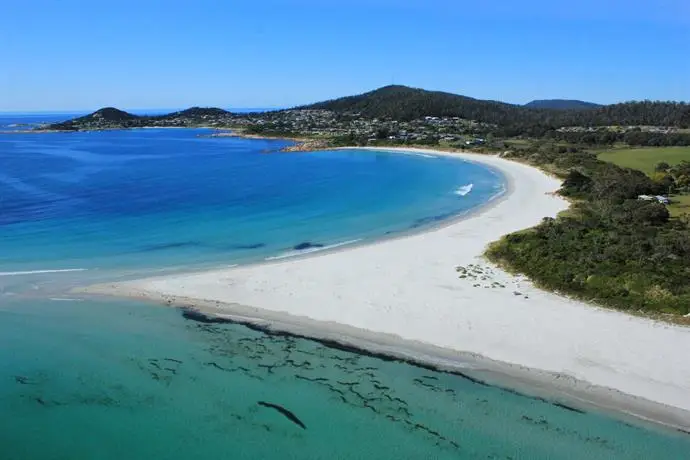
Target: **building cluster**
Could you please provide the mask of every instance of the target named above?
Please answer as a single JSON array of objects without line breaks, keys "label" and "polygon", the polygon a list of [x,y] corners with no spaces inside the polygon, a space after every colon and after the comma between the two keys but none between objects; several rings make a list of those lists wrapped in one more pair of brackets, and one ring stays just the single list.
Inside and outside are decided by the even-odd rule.
[{"label": "building cluster", "polygon": [[587,133],[605,132],[626,133],[635,131],[651,133],[670,134],[681,132],[681,130],[675,127],[655,126],[647,126],[641,125],[639,126],[599,126],[595,127],[579,126],[570,126],[558,128],[556,131],[561,132],[582,133],[589,132]]},{"label": "building cluster", "polygon": [[262,129],[266,131],[299,133],[303,135],[317,137],[332,137],[348,135],[374,140],[406,141],[410,142],[430,140],[472,144],[483,143],[484,139],[478,136],[489,129],[491,125],[454,117],[433,117],[429,116],[409,121],[401,121],[375,118],[371,119],[361,117],[359,113],[338,113],[326,110],[305,110],[295,109],[277,112],[246,114],[234,119],[233,124],[240,127],[244,126]]}]

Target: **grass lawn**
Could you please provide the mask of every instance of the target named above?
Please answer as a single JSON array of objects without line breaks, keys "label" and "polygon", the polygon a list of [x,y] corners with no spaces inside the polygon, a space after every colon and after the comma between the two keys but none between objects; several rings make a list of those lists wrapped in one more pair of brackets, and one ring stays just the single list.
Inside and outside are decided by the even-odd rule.
[{"label": "grass lawn", "polygon": [[627,167],[640,170],[649,175],[653,174],[655,164],[661,161],[664,161],[671,165],[677,164],[684,160],[690,161],[690,147],[652,147],[650,148],[632,148],[616,149],[605,151],[599,154],[598,158],[603,161],[611,162],[620,166]]},{"label": "grass lawn", "polygon": [[[611,162],[620,166],[627,167],[640,170],[651,176],[654,172],[654,167],[657,162],[664,161],[671,165],[677,164],[684,160],[690,161],[690,147],[653,147],[649,148],[624,148],[607,150],[599,153],[598,158],[603,161]],[[684,213],[690,214],[690,195],[674,195],[670,197],[672,203],[667,206],[669,212],[672,217],[677,217]]]},{"label": "grass lawn", "polygon": [[669,198],[672,202],[668,207],[668,211],[672,217],[677,217],[684,213],[690,214],[690,195],[674,195]]}]

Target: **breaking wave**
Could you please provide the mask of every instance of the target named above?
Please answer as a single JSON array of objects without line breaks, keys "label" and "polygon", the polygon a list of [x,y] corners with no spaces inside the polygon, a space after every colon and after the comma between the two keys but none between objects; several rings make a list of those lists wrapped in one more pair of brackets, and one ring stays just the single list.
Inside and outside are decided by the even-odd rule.
[{"label": "breaking wave", "polygon": [[460,196],[464,196],[468,194],[472,191],[473,187],[473,183],[471,183],[460,187],[454,192],[455,194]]},{"label": "breaking wave", "polygon": [[38,274],[55,273],[72,272],[76,272],[85,271],[88,269],[82,268],[78,268],[74,269],[65,269],[43,270],[24,271],[8,272],[0,272],[0,276],[14,276],[27,275]]}]

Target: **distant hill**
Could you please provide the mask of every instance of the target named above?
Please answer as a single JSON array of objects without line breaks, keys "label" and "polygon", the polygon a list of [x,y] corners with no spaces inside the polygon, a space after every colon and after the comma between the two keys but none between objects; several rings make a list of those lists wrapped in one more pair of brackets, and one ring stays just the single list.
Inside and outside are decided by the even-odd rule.
[{"label": "distant hill", "polygon": [[397,85],[392,85],[359,95],[344,97],[300,107],[298,109],[317,109],[330,110],[338,112],[348,112],[359,113],[363,116],[373,118],[385,117],[403,121],[407,121],[425,116],[445,116],[479,120],[490,123],[499,123],[508,117],[516,116],[521,110],[519,106],[495,101],[486,101],[444,92],[426,90]]},{"label": "distant hill", "polygon": [[[690,104],[679,102],[642,101],[601,106],[580,101],[535,101],[528,107],[490,100],[483,100],[445,92],[426,90],[397,85],[391,85],[358,95],[339,98],[298,107],[294,109],[327,110],[342,115],[372,119],[377,118],[401,121],[410,121],[428,116],[443,117],[455,117],[495,125],[494,134],[507,137],[521,135],[540,137],[558,128],[574,126],[585,127],[608,126],[660,126],[686,128],[690,127]],[[41,128],[52,130],[89,130],[146,127],[160,127],[225,126],[246,115],[233,114],[222,109],[194,107],[165,115],[151,116],[137,116],[112,107],[106,107],[86,116]],[[579,104],[578,110],[553,110],[565,106],[572,108],[574,104]],[[279,116],[286,111],[266,112],[266,116]]]},{"label": "distant hill", "polygon": [[536,109],[570,110],[577,110],[592,109],[601,107],[603,105],[579,100],[555,99],[548,99],[546,100],[534,100],[524,105],[524,107]]},{"label": "distant hill", "polygon": [[445,92],[431,91],[403,86],[394,85],[384,87],[359,95],[345,97],[298,107],[298,109],[316,109],[329,110],[342,113],[356,113],[363,117],[372,118],[387,118],[405,121],[421,118],[425,116],[456,117],[494,124],[508,129],[507,133],[517,134],[525,131],[527,126],[536,131],[541,131],[566,126],[652,125],[657,126],[673,126],[686,128],[690,126],[690,105],[682,102],[668,102],[652,101],[630,102],[605,106],[596,105],[578,110],[558,110],[521,106],[495,101],[477,99]]},{"label": "distant hill", "polygon": [[112,107],[107,107],[98,110],[88,115],[63,122],[50,125],[46,129],[59,130],[99,129],[104,129],[124,127],[136,127],[142,124],[145,117],[141,117]]},{"label": "distant hill", "polygon": [[191,108],[161,116],[161,118],[184,117],[200,118],[203,117],[213,117],[226,116],[231,114],[231,113],[223,109],[212,107],[191,107]]},{"label": "distant hill", "polygon": [[191,126],[222,124],[232,118],[232,113],[219,108],[210,108],[194,107],[184,110],[168,114],[152,116],[139,116],[111,107],[107,107],[98,110],[88,115],[63,122],[41,127],[41,129],[68,131],[87,130],[120,129],[144,127],[161,127],[178,126],[182,127]]},{"label": "distant hill", "polygon": [[130,120],[138,118],[138,116],[129,113],[112,107],[107,107],[98,110],[91,114],[77,119],[79,120],[92,118],[93,119],[100,119],[112,121],[119,121]]}]

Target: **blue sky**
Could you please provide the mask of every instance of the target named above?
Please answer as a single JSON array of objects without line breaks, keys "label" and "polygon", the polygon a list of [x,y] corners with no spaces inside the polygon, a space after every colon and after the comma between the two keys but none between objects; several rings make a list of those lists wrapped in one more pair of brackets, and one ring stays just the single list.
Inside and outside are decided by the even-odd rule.
[{"label": "blue sky", "polygon": [[690,100],[690,0],[582,0],[575,2],[532,0],[471,1],[413,0],[299,0],[209,1],[148,0],[107,2],[64,0],[0,1],[0,111],[81,110],[110,106],[125,108],[176,108],[194,105],[232,107],[283,107],[367,91],[391,83],[453,92],[474,97],[521,103],[540,98],[573,98],[608,103],[635,99]]}]

